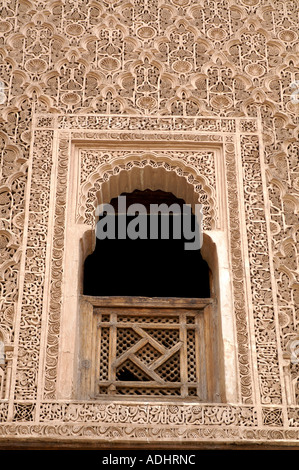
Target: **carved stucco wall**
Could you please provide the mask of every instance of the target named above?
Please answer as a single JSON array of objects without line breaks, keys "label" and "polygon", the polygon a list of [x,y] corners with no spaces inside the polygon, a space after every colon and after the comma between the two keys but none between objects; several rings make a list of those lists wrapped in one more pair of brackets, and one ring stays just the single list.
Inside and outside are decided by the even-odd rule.
[{"label": "carved stucco wall", "polygon": [[[176,439],[194,443],[200,441],[278,442],[295,443],[299,436],[299,389],[297,356],[299,291],[298,228],[299,155],[298,44],[299,5],[297,1],[257,0],[195,1],[189,0],[81,1],[13,1],[2,2],[0,29],[1,110],[0,263],[0,333],[6,352],[6,362],[1,368],[6,374],[0,405],[1,439],[21,438],[25,434],[32,438],[91,439],[124,441],[131,436],[140,441]],[[208,149],[220,148],[224,166],[233,291],[239,392],[238,402],[214,407],[210,404],[129,406],[125,403],[82,403],[57,400],[57,374],[63,288],[64,250],[68,177],[76,146],[85,164],[81,174],[83,192],[80,216],[86,203],[86,220],[92,221],[91,181],[97,187],[122,170],[159,165],[188,179],[198,193],[207,191],[210,209],[217,227],[217,194],[213,165],[203,170],[209,151],[193,150],[199,142]],[[149,155],[132,148],[123,152],[123,163],[119,151],[99,148],[98,141],[159,142],[158,149]],[[172,142],[180,142],[180,150],[169,151]],[[93,151],[84,149],[92,142]]]}]

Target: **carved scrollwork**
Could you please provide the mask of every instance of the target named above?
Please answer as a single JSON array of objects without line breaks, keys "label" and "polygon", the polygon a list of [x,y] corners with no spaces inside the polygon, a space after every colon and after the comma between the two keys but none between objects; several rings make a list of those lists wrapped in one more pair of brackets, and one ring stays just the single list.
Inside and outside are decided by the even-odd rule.
[{"label": "carved scrollwork", "polygon": [[185,152],[167,152],[163,151],[159,153],[141,152],[137,153],[125,151],[119,152],[115,151],[103,152],[92,150],[81,150],[81,177],[82,191],[79,197],[77,223],[95,223],[94,215],[96,206],[99,202],[96,195],[100,191],[101,185],[108,182],[110,178],[118,174],[122,171],[130,171],[135,168],[144,169],[145,173],[147,168],[161,168],[165,174],[163,178],[167,178],[166,172],[173,172],[179,177],[187,178],[188,183],[194,185],[194,190],[198,195],[198,204],[202,204],[204,218],[203,223],[206,229],[216,226],[217,212],[214,190],[215,184],[215,164],[213,152],[193,152],[189,154]]},{"label": "carved scrollwork", "polygon": [[[0,155],[0,325],[9,345],[15,344],[10,396],[19,401],[8,419],[16,421],[13,428],[3,428],[5,433],[40,435],[36,428],[22,428],[21,422],[35,419],[35,400],[39,393],[38,387],[43,384],[45,398],[54,399],[59,337],[59,318],[62,287],[61,280],[69,146],[68,139],[77,134],[78,140],[88,131],[90,140],[115,138],[116,142],[156,140],[162,132],[164,141],[225,143],[226,177],[230,184],[228,198],[230,239],[241,395],[244,403],[253,403],[256,396],[261,400],[260,421],[268,428],[282,426],[284,415],[292,428],[299,425],[298,365],[286,361],[290,339],[297,338],[299,277],[298,244],[299,177],[298,170],[298,89],[298,6],[296,0],[198,0],[136,0],[129,2],[123,0],[44,2],[37,0],[4,2],[0,9]],[[153,168],[156,164],[188,180],[204,203],[207,229],[217,220],[214,171],[210,157],[192,153],[177,155],[165,151],[154,158],[123,152],[123,158],[114,151],[82,154],[85,164],[80,176],[84,189],[80,197],[82,207],[77,214],[78,220],[91,223],[97,190],[122,170]],[[58,433],[115,436],[116,430],[109,425],[105,428],[59,429]],[[200,411],[219,427],[232,419],[238,427],[243,420],[210,408]],[[51,225],[55,234],[53,257],[46,273],[44,269],[48,246],[48,230]],[[242,249],[248,257],[248,285],[243,270],[241,251],[240,219],[247,238]],[[46,278],[50,289],[49,316],[44,317],[43,293]],[[255,383],[252,377],[249,358],[250,340],[256,358]],[[249,293],[252,309],[249,328],[245,308],[245,291]],[[193,428],[195,438],[218,435],[212,428],[204,431]],[[8,404],[0,402],[0,417],[4,422],[8,417]],[[292,381],[292,399],[287,402],[285,376]],[[233,140],[238,139],[241,168],[237,168]],[[65,133],[59,144],[59,161],[54,160],[58,132]],[[152,431],[133,428],[131,435],[150,435]],[[54,200],[58,201],[53,219],[48,216]],[[263,431],[258,429],[251,434],[253,440],[260,439]],[[55,420],[54,404],[49,413],[49,420]],[[52,429],[45,427],[39,432],[50,435]],[[283,414],[280,407],[289,402],[289,406]],[[165,440],[168,430],[158,431]],[[57,416],[65,416],[58,404]],[[46,334],[41,325],[44,321],[48,324]],[[76,412],[78,416],[86,411],[79,407]],[[45,356],[41,356],[41,345],[45,345]],[[242,195],[238,192],[239,183],[244,188]],[[248,423],[256,422],[251,413]],[[245,431],[239,439],[249,438]],[[275,435],[267,431],[269,439]],[[45,372],[39,369],[45,363]],[[44,404],[42,416],[46,416]]]}]

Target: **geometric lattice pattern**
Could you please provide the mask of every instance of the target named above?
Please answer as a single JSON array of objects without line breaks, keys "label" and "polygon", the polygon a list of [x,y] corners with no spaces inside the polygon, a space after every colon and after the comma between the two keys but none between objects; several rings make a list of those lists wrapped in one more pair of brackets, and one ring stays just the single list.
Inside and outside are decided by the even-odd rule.
[{"label": "geometric lattice pattern", "polygon": [[148,312],[137,315],[135,310],[130,310],[124,313],[99,314],[98,335],[100,360],[99,361],[98,391],[99,395],[154,396],[190,397],[194,396],[203,399],[202,394],[205,364],[204,354],[200,355],[200,351],[204,351],[203,318],[203,311],[194,311],[181,313],[177,311],[172,313],[158,312],[152,313]]}]

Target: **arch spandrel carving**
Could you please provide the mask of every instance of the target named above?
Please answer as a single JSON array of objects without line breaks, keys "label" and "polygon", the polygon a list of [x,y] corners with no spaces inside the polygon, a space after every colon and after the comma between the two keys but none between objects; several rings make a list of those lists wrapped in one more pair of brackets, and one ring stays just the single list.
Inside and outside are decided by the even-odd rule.
[{"label": "arch spandrel carving", "polygon": [[[213,152],[193,152],[189,155],[183,152],[162,153],[118,152],[107,152],[82,150],[81,154],[85,163],[82,167],[81,176],[82,187],[77,210],[77,223],[94,223],[94,209],[96,205],[107,202],[105,192],[114,197],[124,191],[131,191],[135,189],[158,189],[162,186],[179,197],[184,197],[194,210],[195,204],[202,204],[204,217],[203,224],[206,229],[213,229],[218,226],[215,187],[215,164]],[[91,160],[97,162],[98,168],[82,181],[82,172],[86,173],[86,163],[88,159],[88,154],[92,156]],[[182,196],[180,187],[185,188],[185,185],[179,183],[179,178],[185,178],[190,188]],[[113,190],[109,189],[113,186],[113,181],[117,181],[117,176],[122,172],[122,176],[120,185],[123,189],[119,188],[117,184]],[[102,159],[103,163],[99,164]]]}]

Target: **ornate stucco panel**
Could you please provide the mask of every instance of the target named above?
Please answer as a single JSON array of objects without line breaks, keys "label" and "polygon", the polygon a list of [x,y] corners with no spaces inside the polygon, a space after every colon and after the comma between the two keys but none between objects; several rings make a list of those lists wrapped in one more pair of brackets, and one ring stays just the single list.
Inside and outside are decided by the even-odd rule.
[{"label": "ornate stucco panel", "polygon": [[[0,151],[0,341],[4,344],[5,359],[1,367],[0,418],[5,423],[0,429],[4,435],[13,436],[28,432],[35,438],[50,432],[49,422],[68,421],[67,427],[57,424],[56,435],[82,436],[89,432],[98,438],[130,436],[142,439],[155,438],[152,428],[119,428],[119,432],[107,423],[115,417],[108,405],[103,420],[108,424],[89,428],[89,405],[57,401],[62,339],[65,334],[63,304],[68,216],[73,213],[77,224],[92,227],[94,201],[99,197],[110,194],[108,189],[121,173],[154,170],[183,179],[205,203],[206,230],[227,231],[233,298],[233,316],[235,324],[238,401],[237,408],[224,405],[215,411],[206,404],[187,411],[181,407],[179,422],[190,422],[189,414],[204,416],[184,439],[204,439],[275,440],[271,429],[277,428],[276,439],[297,439],[299,394],[298,367],[298,122],[298,1],[250,0],[199,0],[109,1],[94,2],[71,0],[62,3],[31,1],[2,2],[0,27]],[[69,200],[70,177],[74,162],[78,167],[78,199],[74,212],[70,211]],[[220,427],[229,423],[227,434],[208,428],[212,423]],[[161,428],[158,435],[166,441],[171,435],[169,428]],[[166,408],[161,413],[168,413],[167,427],[173,424],[172,410]],[[116,145],[128,141],[132,145],[122,151]],[[159,143],[148,152],[144,146],[154,141]],[[83,416],[83,427],[70,424]],[[127,413],[125,408],[118,408],[117,417]],[[142,142],[143,147],[139,153],[134,146]],[[38,429],[31,424],[33,420],[42,426]],[[140,416],[141,410],[137,406],[133,412]]]}]

